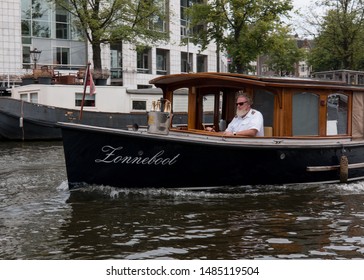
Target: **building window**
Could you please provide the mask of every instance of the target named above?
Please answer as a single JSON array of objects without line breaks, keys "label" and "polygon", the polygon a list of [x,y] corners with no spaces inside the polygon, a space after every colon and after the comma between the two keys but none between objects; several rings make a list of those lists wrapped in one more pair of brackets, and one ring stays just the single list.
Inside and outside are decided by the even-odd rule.
[{"label": "building window", "polygon": [[21,18],[24,19],[31,19],[32,15],[32,0],[21,0]]},{"label": "building window", "polygon": [[22,32],[22,36],[31,36],[31,20],[22,20],[21,23]]},{"label": "building window", "polygon": [[50,22],[41,21],[35,20],[33,20],[32,25],[32,35],[35,37],[45,38],[49,38],[51,37],[51,33]]},{"label": "building window", "polygon": [[132,110],[135,111],[146,111],[146,105],[147,101],[145,100],[132,100]]},{"label": "building window", "polygon": [[28,46],[23,46],[23,58],[24,68],[30,68],[31,61],[30,54],[30,47]]},{"label": "building window", "polygon": [[32,1],[32,6],[31,10],[32,18],[32,36],[37,37],[46,38],[50,38],[51,36],[51,10],[46,1],[44,4],[37,1]]},{"label": "building window", "polygon": [[51,38],[51,9],[49,4],[45,1],[22,0],[21,3],[22,35],[25,36],[31,36],[45,38]]},{"label": "building window", "polygon": [[56,47],[54,53],[54,60],[56,64],[64,65],[68,65],[70,62],[70,49],[68,48]]},{"label": "building window", "polygon": [[191,31],[194,32],[201,28],[205,28],[202,25],[197,27],[197,29],[195,30],[189,30],[189,21],[187,11],[193,4],[198,4],[203,3],[203,0],[180,0],[180,14],[181,16],[180,21],[181,39],[185,39],[186,37],[191,36]]},{"label": "building window", "polygon": [[169,52],[168,50],[158,49],[156,51],[156,60],[157,74],[160,75],[164,75],[168,74],[169,58]]},{"label": "building window", "polygon": [[[90,94],[86,94],[83,106],[88,107],[95,107],[95,94],[91,95]],[[81,107],[80,106],[82,105],[83,93],[76,93],[75,98],[75,106]]]},{"label": "building window", "polygon": [[151,49],[149,48],[144,48],[140,50],[137,50],[137,72],[140,73],[150,74],[151,72],[150,65],[151,65],[150,61],[151,57]]},{"label": "building window", "polygon": [[70,33],[69,30],[70,26],[69,17],[70,14],[59,6],[57,6],[56,11],[56,16],[55,14],[56,22],[55,24],[56,28],[56,38],[59,39],[70,39],[69,37]]},{"label": "building window", "polygon": [[180,17],[181,31],[181,39],[183,39],[189,36],[189,22],[187,13],[187,9],[192,6],[193,1],[189,0],[180,0],[180,13],[181,19]]},{"label": "building window", "polygon": [[[167,30],[167,25],[166,20],[157,15],[156,16],[152,18],[150,23],[151,27],[151,29],[157,31],[162,32],[166,32]],[[168,9],[168,5],[167,5],[165,0],[158,0],[160,1],[155,1],[154,4],[159,7],[159,12],[165,16],[163,17],[166,17],[167,13],[166,12]]]},{"label": "building window", "polygon": [[207,72],[207,56],[205,55],[200,55],[198,54],[196,59],[197,61],[197,72]]},{"label": "building window", "polygon": [[[181,72],[183,73],[187,73],[193,70],[193,53],[181,52]],[[189,56],[189,60],[188,58]]]},{"label": "building window", "polygon": [[76,25],[70,26],[71,18],[71,14],[57,5],[56,10],[52,9],[52,3],[42,0],[21,0],[22,36],[30,36],[44,38],[49,38],[70,39],[70,30],[72,27],[72,35],[75,34],[74,39],[81,39],[80,34],[83,34]]},{"label": "building window", "polygon": [[114,79],[121,79],[122,77],[122,45],[121,43],[119,44],[115,44],[110,46],[111,64],[111,78]]}]

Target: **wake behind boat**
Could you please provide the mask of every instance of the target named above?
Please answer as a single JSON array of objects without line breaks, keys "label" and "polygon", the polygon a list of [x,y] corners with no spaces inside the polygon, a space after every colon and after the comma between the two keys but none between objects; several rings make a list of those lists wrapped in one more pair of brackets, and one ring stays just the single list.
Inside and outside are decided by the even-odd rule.
[{"label": "wake behind boat", "polygon": [[[149,82],[163,90],[163,97],[153,111],[149,112],[149,130],[129,131],[76,124],[59,123],[62,133],[69,187],[71,189],[87,184],[93,184],[132,188],[136,187],[195,188],[220,186],[275,184],[324,183],[355,181],[364,178],[364,129],[363,120],[364,88],[339,82],[318,80],[262,77],[223,73],[194,73],[162,76]],[[224,129],[224,123],[230,123],[235,116],[235,103],[236,93],[243,90],[254,100],[253,107],[261,112],[264,118],[264,137],[243,137],[236,135],[229,136],[220,132]],[[188,122],[186,126],[172,125],[174,93],[181,88],[188,88]],[[205,131],[206,127],[214,128],[217,132]]]}]

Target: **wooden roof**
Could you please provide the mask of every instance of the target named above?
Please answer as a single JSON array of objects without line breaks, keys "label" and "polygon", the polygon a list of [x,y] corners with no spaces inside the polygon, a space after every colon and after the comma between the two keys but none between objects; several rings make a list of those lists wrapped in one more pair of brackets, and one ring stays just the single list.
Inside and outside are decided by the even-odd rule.
[{"label": "wooden roof", "polygon": [[318,79],[300,78],[278,77],[253,76],[241,74],[226,73],[208,72],[199,73],[178,74],[162,76],[154,79],[148,82],[160,88],[164,91],[172,91],[180,88],[199,87],[219,87],[238,88],[244,86],[276,87],[287,88],[287,87],[294,88],[330,89],[364,91],[364,87],[352,85],[348,85],[341,81],[323,80]]}]

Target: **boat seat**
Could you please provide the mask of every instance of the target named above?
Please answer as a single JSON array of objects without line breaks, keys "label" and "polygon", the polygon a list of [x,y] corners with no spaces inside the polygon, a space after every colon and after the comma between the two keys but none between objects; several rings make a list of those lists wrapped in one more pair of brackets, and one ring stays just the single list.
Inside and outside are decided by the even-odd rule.
[{"label": "boat seat", "polygon": [[273,127],[267,126],[265,126],[264,129],[264,136],[267,137],[272,137],[273,135]]}]

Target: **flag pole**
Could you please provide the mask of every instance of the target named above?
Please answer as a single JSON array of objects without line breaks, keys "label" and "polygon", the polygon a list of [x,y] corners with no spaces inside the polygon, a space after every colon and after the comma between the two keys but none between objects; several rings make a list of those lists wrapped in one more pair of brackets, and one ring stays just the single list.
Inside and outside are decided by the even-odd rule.
[{"label": "flag pole", "polygon": [[81,103],[81,107],[79,116],[79,120],[81,120],[82,119],[84,103],[85,99],[87,84],[88,84],[89,76],[90,67],[91,63],[89,62],[87,66],[85,74],[84,83],[83,95]]}]

